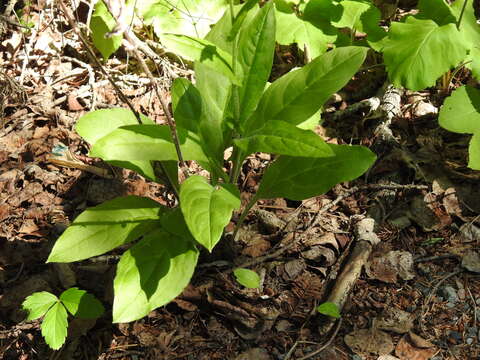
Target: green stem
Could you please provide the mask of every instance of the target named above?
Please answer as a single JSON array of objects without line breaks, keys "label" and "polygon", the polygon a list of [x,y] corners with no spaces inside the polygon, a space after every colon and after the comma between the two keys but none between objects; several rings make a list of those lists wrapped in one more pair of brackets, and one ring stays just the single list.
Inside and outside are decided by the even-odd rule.
[{"label": "green stem", "polygon": [[238,232],[246,217],[251,208],[253,207],[257,200],[258,200],[257,195],[254,195],[250,201],[248,203],[241,214],[239,219],[235,227],[233,234],[233,238],[235,241]]},{"label": "green stem", "polygon": [[235,185],[237,184],[238,178],[239,177],[243,161],[243,159],[245,155],[242,150],[241,151],[238,147],[234,146],[234,150],[232,156],[232,163],[233,165],[230,174],[230,182]]},{"label": "green stem", "polygon": [[459,16],[458,20],[456,24],[457,30],[460,30],[460,27],[461,23],[465,10],[467,4],[467,0],[464,0],[464,2]]}]

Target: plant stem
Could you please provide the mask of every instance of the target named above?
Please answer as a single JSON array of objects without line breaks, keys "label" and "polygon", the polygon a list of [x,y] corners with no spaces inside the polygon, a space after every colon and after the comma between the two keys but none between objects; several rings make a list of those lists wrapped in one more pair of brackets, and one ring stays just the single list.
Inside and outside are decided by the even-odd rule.
[{"label": "plant stem", "polygon": [[239,219],[235,227],[233,234],[233,239],[236,239],[237,234],[246,217],[247,216],[249,211],[254,205],[258,199],[256,193],[250,200],[246,206],[241,214]]},{"label": "plant stem", "polygon": [[242,161],[245,155],[242,150],[241,151],[238,147],[234,146],[234,149],[232,157],[232,163],[233,165],[230,174],[230,182],[235,185],[237,184],[238,178],[239,177],[242,165]]},{"label": "plant stem", "polygon": [[467,4],[467,0],[464,0],[464,2],[458,19],[456,24],[457,30],[460,30],[460,27],[461,23],[465,10]]},{"label": "plant stem", "polygon": [[159,92],[158,87],[158,83],[149,69],[130,36],[127,29],[124,33],[124,38],[130,43],[133,52],[137,59],[141,65],[143,70],[146,74],[151,82],[154,88],[156,95],[160,102],[165,115],[167,119],[168,126],[169,126],[173,142],[175,146],[176,151],[180,166],[185,177],[188,178],[189,174],[185,162],[184,162],[176,129],[172,114],[171,113],[168,108],[168,105],[163,97]]}]

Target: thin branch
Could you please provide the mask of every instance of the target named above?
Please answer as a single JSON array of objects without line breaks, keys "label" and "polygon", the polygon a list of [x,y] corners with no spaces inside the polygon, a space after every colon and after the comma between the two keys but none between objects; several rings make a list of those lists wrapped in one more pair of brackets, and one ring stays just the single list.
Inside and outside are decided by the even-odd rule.
[{"label": "thin branch", "polygon": [[130,101],[118,86],[112,77],[106,71],[101,63],[98,59],[94,51],[84,37],[76,23],[73,17],[71,16],[62,0],[57,0],[69,24],[81,41],[86,49],[88,55],[93,63],[99,68],[102,73],[108,80],[115,90],[120,99],[126,104],[134,114],[139,124],[142,124],[142,119],[141,121],[140,115],[135,109]]}]

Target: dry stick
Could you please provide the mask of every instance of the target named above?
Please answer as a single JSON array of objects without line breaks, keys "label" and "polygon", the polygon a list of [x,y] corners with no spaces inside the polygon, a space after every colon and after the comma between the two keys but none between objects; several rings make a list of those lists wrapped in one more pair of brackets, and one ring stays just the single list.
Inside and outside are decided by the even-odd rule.
[{"label": "dry stick", "polygon": [[[339,330],[341,326],[342,321],[341,317],[337,322],[337,325],[332,335],[327,342],[318,349],[298,359],[299,360],[306,360],[312,357],[317,355],[326,349],[333,341],[338,333]],[[284,359],[287,360],[287,358]]]},{"label": "dry stick", "polygon": [[97,58],[93,50],[83,36],[80,30],[62,0],[58,0],[58,2],[68,22],[83,44],[87,51],[87,53],[90,58],[100,70],[102,73],[108,80],[115,90],[120,99],[126,104],[134,114],[139,124],[143,124],[142,123],[139,113],[134,109],[133,105],[123,92],[121,90],[110,75],[106,71],[101,63]]}]

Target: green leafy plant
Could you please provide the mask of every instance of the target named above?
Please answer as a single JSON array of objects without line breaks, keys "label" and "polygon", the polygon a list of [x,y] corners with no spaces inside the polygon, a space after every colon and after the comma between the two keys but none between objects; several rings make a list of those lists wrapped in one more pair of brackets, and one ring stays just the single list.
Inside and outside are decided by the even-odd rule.
[{"label": "green leafy plant", "polygon": [[[241,208],[240,190],[237,186],[243,163],[251,153],[266,152],[275,154],[275,160],[265,170],[258,191],[244,208],[237,223],[238,227],[257,200],[280,197],[299,200],[324,193],[337,183],[354,179],[364,173],[374,162],[376,156],[366,147],[329,144],[310,130],[300,128],[319,111],[326,100],[349,81],[364,61],[368,48],[349,46],[328,51],[300,69],[288,73],[267,86],[272,67],[275,44],[275,11],[273,2],[267,2],[261,9],[255,2],[249,1],[240,7],[232,7],[203,39],[181,34],[169,35],[170,46],[194,61],[195,85],[186,79],[175,79],[171,90],[175,129],[155,124],[147,117],[139,116],[126,109],[96,110],[79,119],[76,130],[91,146],[90,155],[99,157],[112,164],[134,170],[152,180],[166,182],[179,199],[179,207],[167,208],[150,199],[134,196],[117,198],[87,210],[78,216],[57,241],[47,262],[71,262],[102,254],[119,246],[139,239],[120,257],[114,284],[113,322],[128,322],[145,316],[152,310],[169,302],[181,293],[192,277],[198,260],[200,246],[211,252],[222,237],[224,229],[231,219],[233,212]],[[210,173],[208,178],[193,174],[179,184],[177,163],[185,171],[185,160],[194,160]],[[224,160],[225,151],[230,148],[234,149],[227,165]],[[248,286],[259,284],[249,276]]]},{"label": "green leafy plant", "polygon": [[259,275],[255,272],[251,270],[243,268],[236,268],[233,273],[236,279],[240,284],[248,288],[259,288],[260,286],[260,279]]},{"label": "green leafy plant", "polygon": [[480,90],[474,88],[469,86],[462,86],[454,91],[445,101],[439,113],[439,124],[444,128],[450,131],[458,133],[473,134],[469,146],[469,159],[468,166],[473,169],[480,170]]},{"label": "green leafy plant", "polygon": [[321,313],[321,314],[336,318],[340,318],[341,316],[338,306],[335,303],[331,302],[326,302],[321,304],[316,308],[317,312]]},{"label": "green leafy plant", "polygon": [[102,315],[104,311],[104,307],[93,295],[74,287],[66,290],[58,297],[46,291],[34,293],[26,298],[22,305],[24,310],[28,311],[28,316],[26,320],[34,320],[38,318],[43,317],[41,328],[42,335],[49,346],[55,350],[59,349],[65,342],[67,336],[68,320],[67,310],[74,317],[85,319],[95,319]]}]

